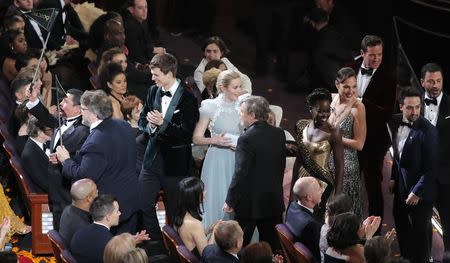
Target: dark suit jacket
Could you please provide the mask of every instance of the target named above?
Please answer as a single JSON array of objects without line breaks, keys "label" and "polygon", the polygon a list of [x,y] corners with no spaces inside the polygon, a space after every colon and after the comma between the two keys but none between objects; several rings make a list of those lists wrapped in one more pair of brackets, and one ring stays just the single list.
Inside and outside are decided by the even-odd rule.
[{"label": "dark suit jacket", "polygon": [[239,259],[218,247],[216,244],[212,244],[205,247],[202,253],[202,262],[205,263],[239,263]]},{"label": "dark suit jacket", "polygon": [[96,183],[100,193],[113,195],[117,198],[122,214],[120,218],[121,222],[129,218],[139,208],[137,187],[138,181],[135,171],[136,154],[135,143],[135,137],[133,131],[127,122],[121,120],[109,119],[105,119],[95,128],[92,131],[76,155],[70,159],[65,160],[63,164],[63,175],[68,177],[75,181],[84,178],[90,178]]},{"label": "dark suit jacket", "polygon": [[[373,75],[362,98],[366,111],[367,137],[361,153],[366,154],[385,154],[390,144],[390,140],[389,135],[386,129],[386,124],[392,116],[396,98],[396,84],[395,80],[383,63]],[[351,66],[358,75],[362,61],[357,59]]]},{"label": "dark suit jacket", "polygon": [[275,217],[281,215],[284,209],[282,190],[282,185],[285,163],[285,136],[283,130],[269,125],[264,121],[257,121],[248,128],[245,133],[239,137],[236,149],[235,167],[235,171],[227,194],[226,203],[235,210],[237,217],[241,218],[260,219],[270,217]]},{"label": "dark suit jacket", "polygon": [[77,261],[81,263],[102,263],[104,250],[107,244],[113,237],[109,230],[104,226],[93,223],[84,227],[75,233],[70,243],[70,249],[72,254]]},{"label": "dark suit jacket", "polygon": [[[150,135],[149,141],[147,147],[144,157],[143,167],[146,169],[150,168],[157,154],[161,154],[164,164],[165,173],[169,176],[185,176],[188,174],[193,161],[192,156],[192,150],[191,146],[193,133],[196,124],[199,118],[199,114],[197,102],[194,96],[190,93],[180,84],[170,103],[168,111],[166,114],[164,124],[156,129],[156,131],[152,133],[147,121],[146,116],[149,111],[156,110],[161,111],[161,101],[160,88],[156,86],[152,86],[148,93],[142,113],[139,120],[139,128]],[[174,107],[173,112],[173,116],[169,122],[169,113],[170,107]],[[178,104],[175,104],[175,97],[180,96]]]},{"label": "dark suit jacket", "polygon": [[422,117],[415,121],[413,125],[403,148],[401,159],[397,148],[398,141],[397,134],[400,123],[402,120],[402,114],[395,114],[389,123],[389,127],[392,133],[392,146],[394,150],[394,161],[392,168],[391,179],[396,181],[396,194],[398,194],[401,200],[405,200],[411,191],[423,200],[429,202],[433,202],[436,197],[436,178],[437,156],[437,130],[429,121]]},{"label": "dark suit jacket", "polygon": [[73,205],[68,205],[64,210],[61,217],[60,223],[59,232],[64,239],[66,243],[66,245],[70,245],[73,235],[79,230],[88,225],[92,222],[89,212],[83,210],[78,208]]},{"label": "dark suit jacket", "polygon": [[125,44],[128,48],[129,52],[128,59],[133,62],[138,62],[142,64],[148,64],[153,56],[153,46],[150,35],[148,27],[148,20],[144,21],[141,23],[136,19],[128,12],[124,19],[124,25],[126,36],[126,40]]},{"label": "dark suit jacket", "polygon": [[48,174],[49,160],[47,156],[41,148],[33,141],[29,138],[25,145],[21,155],[22,163],[24,168],[29,176],[32,180],[34,184],[38,186],[43,192],[48,193],[49,191],[49,179]]},{"label": "dark suit jacket", "polygon": [[[24,33],[27,41],[28,47],[29,48],[31,48],[42,49],[43,45],[43,43],[40,39],[37,33],[27,17],[26,16],[22,14],[23,20],[24,18],[25,24]],[[55,37],[52,32],[49,38],[47,45],[47,50],[55,50],[60,49],[61,45],[65,43]],[[46,40],[47,34],[46,30],[40,27],[42,35],[44,41]]]},{"label": "dark suit jacket", "polygon": [[290,202],[290,204],[286,213],[286,224],[290,230],[294,235],[298,241],[303,243],[311,252],[318,261],[320,261],[320,251],[319,246],[320,238],[320,234],[322,223],[316,220],[311,212],[297,203],[297,201]]},{"label": "dark suit jacket", "polygon": [[450,97],[444,93],[440,104],[439,105],[439,113],[436,127],[438,131],[438,153],[437,155],[439,160],[438,165],[437,177],[440,184],[450,184],[450,163],[447,156],[450,156],[450,140],[449,136],[450,132]]},{"label": "dark suit jacket", "polygon": [[[64,146],[69,152],[71,156],[75,154],[81,147],[89,134],[89,128],[82,124],[82,120],[81,116],[75,121],[73,125],[62,134],[63,142]],[[30,110],[30,113],[47,126],[55,129],[52,137],[50,145],[53,146],[53,142],[55,138],[56,134],[56,130],[59,124],[58,119],[53,116],[43,104],[39,102],[37,105]],[[52,153],[55,149],[51,149]]]}]

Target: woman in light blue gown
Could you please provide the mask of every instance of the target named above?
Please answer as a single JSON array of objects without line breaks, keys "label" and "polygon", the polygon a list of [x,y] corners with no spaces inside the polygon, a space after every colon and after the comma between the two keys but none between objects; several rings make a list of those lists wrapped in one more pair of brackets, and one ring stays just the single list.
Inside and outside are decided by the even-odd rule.
[{"label": "woman in light blue gown", "polygon": [[[216,86],[219,94],[216,98],[204,100],[201,105],[200,112],[200,119],[195,129],[193,139],[194,144],[199,145],[209,145],[204,161],[201,173],[201,179],[205,184],[206,196],[204,202],[204,207],[203,222],[204,226],[208,226],[224,217],[224,213],[222,209],[231,180],[234,172],[235,164],[235,154],[234,149],[237,138],[243,131],[239,118],[239,112],[238,97],[243,93],[239,74],[231,70],[227,70],[220,73],[218,77]],[[205,137],[204,135],[208,127],[212,137]]]}]

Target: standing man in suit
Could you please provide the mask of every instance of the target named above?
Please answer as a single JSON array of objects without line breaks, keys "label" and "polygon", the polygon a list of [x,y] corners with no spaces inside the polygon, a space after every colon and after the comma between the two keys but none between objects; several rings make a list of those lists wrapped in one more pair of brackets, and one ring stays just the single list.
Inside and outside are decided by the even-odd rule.
[{"label": "standing man in suit", "polygon": [[322,223],[317,220],[313,215],[314,207],[320,203],[323,192],[323,188],[319,185],[318,180],[312,177],[302,177],[296,181],[293,188],[293,192],[297,198],[297,201],[292,201],[287,210],[286,217],[286,224],[297,240],[303,243],[311,252],[318,262],[321,257],[319,248],[320,234]]},{"label": "standing man in suit", "polygon": [[362,173],[364,177],[366,191],[368,196],[368,205],[369,215],[384,217],[384,203],[381,186],[382,180],[382,170],[385,155],[390,145],[389,135],[386,129],[386,124],[392,115],[395,102],[396,90],[396,84],[394,79],[390,74],[387,68],[382,64],[383,50],[383,42],[380,37],[372,35],[366,35],[361,42],[361,53],[362,61],[358,60],[351,66],[357,73],[358,97],[361,98],[366,110],[367,135],[364,147],[359,154],[359,161]]},{"label": "standing man in suit", "polygon": [[243,243],[243,232],[241,228],[237,222],[233,220],[227,221],[219,221],[214,228],[214,234],[215,244],[212,244],[205,247],[202,253],[202,263],[238,263],[239,261],[237,254],[241,251]]},{"label": "standing man in suit", "polygon": [[162,240],[161,232],[156,215],[155,206],[158,193],[162,188],[164,192],[164,200],[167,216],[170,223],[176,202],[175,198],[179,181],[188,176],[193,162],[191,145],[194,128],[199,118],[199,113],[195,97],[187,91],[176,77],[178,62],[173,55],[166,53],[155,55],[150,62],[152,77],[156,84],[149,89],[145,104],[139,120],[139,129],[149,134],[149,141],[145,152],[142,170],[139,176],[139,192],[143,207],[143,221],[144,227],[149,233],[153,240]]},{"label": "standing man in suit", "polygon": [[389,124],[389,129],[392,135],[392,146],[394,150],[394,162],[392,167],[391,180],[389,185],[390,191],[394,194],[393,211],[396,229],[401,255],[414,263],[428,262],[430,255],[431,219],[433,202],[436,196],[436,180],[435,175],[437,164],[437,130],[429,121],[420,115],[421,107],[421,94],[418,90],[411,88],[406,88],[400,92],[399,101],[401,114],[394,114]]},{"label": "standing man in suit", "polygon": [[443,230],[443,235],[444,245],[446,250],[450,249],[450,163],[447,161],[450,154],[450,141],[448,137],[450,133],[450,98],[442,91],[443,85],[443,78],[442,69],[437,63],[428,63],[422,67],[421,74],[421,84],[425,91],[424,98],[424,107],[423,116],[438,128],[438,152],[437,177],[438,191],[437,206],[439,213]]},{"label": "standing man in suit", "polygon": [[279,245],[275,229],[275,225],[282,222],[282,213],[284,209],[282,183],[286,159],[285,152],[285,136],[282,129],[269,125],[267,121],[270,111],[269,104],[265,98],[257,96],[250,96],[241,101],[240,116],[242,125],[246,128],[246,132],[239,137],[236,148],[236,156],[235,171],[227,195],[223,210],[229,213],[235,211],[237,220],[244,231],[244,246],[250,243],[255,227],[258,227],[261,241],[267,241],[273,249],[279,249]]},{"label": "standing man in suit", "polygon": [[[82,124],[81,110],[80,105],[80,99],[82,91],[75,89],[69,89],[65,98],[61,101],[60,105],[62,118],[61,121],[61,130],[59,127],[59,120],[51,114],[38,98],[39,91],[40,87],[33,87],[31,94],[27,88],[26,92],[29,100],[26,105],[30,113],[47,126],[53,129],[53,134],[50,141],[50,152],[53,152],[60,143],[61,134],[64,146],[69,152],[72,157],[80,149],[89,134],[89,128]],[[70,204],[71,200],[69,191],[71,183],[68,179],[61,176],[61,166],[57,165],[51,165],[48,172],[49,180],[49,195],[53,217],[54,229],[59,230],[59,222],[63,209]]]},{"label": "standing man in suit", "polygon": [[62,165],[62,174],[74,181],[84,178],[91,178],[96,184],[100,193],[115,195],[122,207],[122,213],[119,226],[116,228],[117,233],[128,232],[135,233],[137,224],[137,217],[136,213],[140,207],[138,200],[138,183],[135,171],[136,152],[135,147],[135,136],[129,124],[122,120],[111,119],[112,113],[112,106],[110,98],[102,91],[86,91],[81,98],[81,111],[83,123],[90,128],[90,133],[83,144],[80,149],[75,155],[71,157],[67,149],[63,146],[56,147],[56,158]]}]

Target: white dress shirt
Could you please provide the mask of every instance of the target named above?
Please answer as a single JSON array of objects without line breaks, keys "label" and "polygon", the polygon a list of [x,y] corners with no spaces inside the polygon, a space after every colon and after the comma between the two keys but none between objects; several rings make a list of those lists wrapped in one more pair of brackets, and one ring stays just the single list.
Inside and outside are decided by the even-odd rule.
[{"label": "white dress shirt", "polygon": [[98,120],[96,121],[90,125],[90,132],[92,132],[92,129],[96,128],[103,120]]},{"label": "white dress shirt", "polygon": [[[358,94],[357,94],[359,98],[362,98],[372,77],[375,73],[377,69],[373,69],[373,72],[371,76],[361,74],[361,69],[360,69],[357,75],[357,90]],[[367,69],[364,65],[363,63],[361,66],[361,68]]]},{"label": "white dress shirt", "polygon": [[[65,123],[61,126],[61,134],[65,134],[63,133],[68,130],[75,122],[80,115],[78,115],[78,116],[67,119]],[[53,149],[55,148],[57,144],[59,139],[60,139],[60,135],[59,128],[55,130],[55,136],[54,141],[52,146],[51,144],[51,149]]]},{"label": "white dress shirt", "polygon": [[31,137],[28,137],[43,151],[44,151],[44,152],[48,157],[50,154],[50,149],[48,149],[48,148],[44,150],[44,145],[43,143],[38,141]]},{"label": "white dress shirt", "polygon": [[[408,138],[411,128],[405,125],[400,125],[402,126],[399,126],[397,134],[397,147],[399,155],[400,159],[401,158],[403,149],[406,141]],[[411,123],[408,120],[403,118],[403,122]]]},{"label": "white dress shirt", "polygon": [[[424,117],[428,120],[435,126],[436,126],[439,113],[439,106],[441,102],[443,95],[442,91],[441,93],[436,99],[437,101],[437,105],[430,103],[430,105],[426,105],[424,102],[425,107],[424,108]],[[429,97],[427,93],[425,93],[425,98],[428,99],[433,99]]]},{"label": "white dress shirt", "polygon": [[298,204],[303,207],[310,211],[312,214],[314,211],[314,210],[303,205],[302,205],[300,201],[297,201]]},{"label": "white dress shirt", "polygon": [[163,117],[164,119],[169,105],[180,83],[180,80],[177,79],[174,83],[170,88],[169,90],[165,90],[162,86],[162,91],[167,92],[165,91],[169,91],[170,92],[172,96],[171,97],[165,96],[161,97],[161,108]]}]

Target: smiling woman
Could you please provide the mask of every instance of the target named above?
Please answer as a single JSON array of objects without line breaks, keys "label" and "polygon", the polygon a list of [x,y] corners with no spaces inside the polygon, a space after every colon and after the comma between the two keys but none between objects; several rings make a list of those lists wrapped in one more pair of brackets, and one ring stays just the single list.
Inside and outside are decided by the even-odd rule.
[{"label": "smiling woman", "polygon": [[105,66],[100,73],[99,77],[102,89],[108,94],[111,99],[113,108],[113,118],[119,119],[123,119],[124,117],[120,109],[126,93],[127,91],[127,79],[125,73],[122,69],[121,65],[113,63],[111,63]]}]

